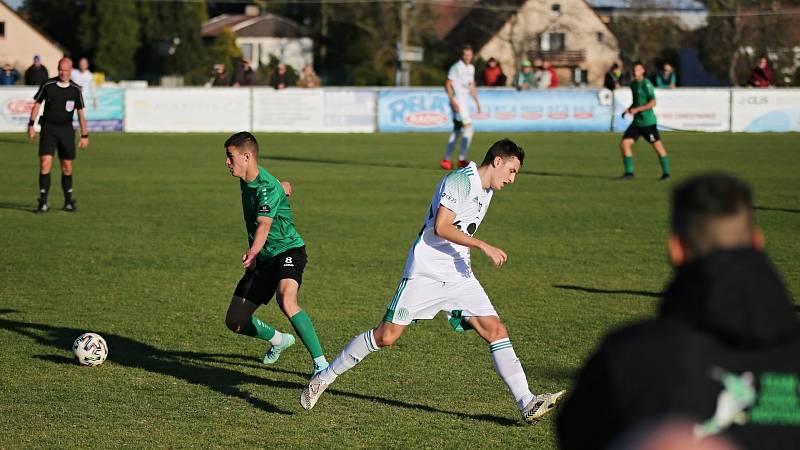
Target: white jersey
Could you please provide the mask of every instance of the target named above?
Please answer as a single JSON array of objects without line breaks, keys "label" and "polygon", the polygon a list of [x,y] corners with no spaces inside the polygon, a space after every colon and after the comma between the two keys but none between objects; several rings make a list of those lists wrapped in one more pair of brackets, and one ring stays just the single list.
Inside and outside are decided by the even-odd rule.
[{"label": "white jersey", "polygon": [[438,185],[425,218],[424,224],[416,240],[409,251],[404,271],[404,278],[425,277],[444,282],[455,281],[473,277],[470,262],[470,253],[468,247],[456,244],[436,235],[434,231],[435,218],[440,205],[452,210],[456,214],[454,225],[464,233],[471,236],[476,232],[486,213],[493,194],[492,189],[484,189],[477,171],[477,165],[471,161],[467,167],[448,173]]},{"label": "white jersey", "polygon": [[95,84],[94,77],[91,71],[87,70],[84,72],[82,72],[78,69],[73,69],[71,73],[70,79],[81,87],[84,98],[95,98]]},{"label": "white jersey", "polygon": [[475,67],[471,64],[465,64],[463,60],[460,60],[452,65],[448,72],[448,78],[451,82],[455,97],[461,107],[467,107],[467,102],[470,95],[470,87],[474,84],[475,74]]}]

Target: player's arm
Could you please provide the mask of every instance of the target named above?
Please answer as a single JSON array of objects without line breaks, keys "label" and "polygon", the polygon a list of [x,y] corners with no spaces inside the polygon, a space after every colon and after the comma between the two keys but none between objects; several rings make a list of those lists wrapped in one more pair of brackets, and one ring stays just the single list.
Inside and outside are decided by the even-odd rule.
[{"label": "player's arm", "polygon": [[293,192],[292,185],[287,181],[281,181],[280,183],[286,196],[288,197],[291,196],[292,192]]},{"label": "player's arm", "polygon": [[459,112],[459,106],[454,95],[452,84],[452,81],[449,77],[445,82],[444,86],[450,102],[454,112]]},{"label": "player's arm", "polygon": [[79,121],[79,125],[81,136],[79,142],[79,148],[87,148],[89,145],[88,129],[84,109],[82,108],[77,110],[78,117]]},{"label": "player's arm", "polygon": [[35,121],[38,116],[41,107],[41,103],[38,101],[36,101],[33,106],[27,128],[28,136],[31,140],[35,139],[36,134],[35,125]]},{"label": "player's arm", "polygon": [[454,224],[456,216],[455,212],[440,204],[435,218],[434,229],[435,234],[440,237],[456,244],[481,250],[491,259],[495,266],[500,267],[507,259],[506,253],[500,249],[490,245],[485,242],[461,232]]},{"label": "player's arm", "polygon": [[470,94],[473,99],[475,103],[477,108],[477,112],[479,113],[481,112],[481,108],[480,103],[478,99],[476,85],[473,81],[470,86]]},{"label": "player's arm", "polygon": [[244,268],[248,270],[254,267],[257,256],[266,243],[268,234],[274,218],[263,216],[258,216],[257,219],[258,225],[253,238],[251,246],[242,257],[242,263]]}]

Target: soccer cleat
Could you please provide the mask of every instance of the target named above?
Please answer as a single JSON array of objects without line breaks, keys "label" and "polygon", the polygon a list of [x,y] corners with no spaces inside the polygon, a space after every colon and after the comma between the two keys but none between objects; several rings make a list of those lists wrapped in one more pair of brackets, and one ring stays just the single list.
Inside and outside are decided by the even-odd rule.
[{"label": "soccer cleat", "polygon": [[458,167],[461,168],[467,167],[469,165],[469,161],[465,160],[459,160],[458,163]]},{"label": "soccer cleat", "polygon": [[72,212],[76,212],[77,210],[76,204],[75,200],[71,200],[67,202],[66,201],[63,207],[63,211]]},{"label": "soccer cleat", "polygon": [[669,174],[663,174],[659,179],[660,183],[661,182],[669,181],[671,179],[671,175]]},{"label": "soccer cleat", "polygon": [[315,375],[310,381],[307,387],[301,392],[300,402],[302,407],[307,410],[311,410],[315,405],[324,391],[326,390],[329,385],[321,379],[319,375]]},{"label": "soccer cleat", "polygon": [[442,159],[440,162],[440,167],[445,170],[449,170],[448,171],[453,169],[453,166],[451,161],[447,159]]},{"label": "soccer cleat", "polygon": [[553,410],[566,392],[565,389],[556,393],[550,394],[548,393],[535,396],[520,412],[523,420],[529,424],[533,424],[539,421],[544,415]]},{"label": "soccer cleat", "polygon": [[320,364],[319,364],[315,362],[314,365],[314,371],[312,375],[312,378],[317,375],[324,370],[329,366],[329,363],[326,361]]},{"label": "soccer cleat", "polygon": [[37,208],[33,211],[37,214],[41,214],[45,213],[49,211],[49,207],[48,204],[40,199],[39,201],[38,199],[38,204]]},{"label": "soccer cleat", "polygon": [[635,176],[633,173],[624,173],[619,179],[623,181],[632,180],[636,177]]},{"label": "soccer cleat", "polygon": [[276,363],[280,356],[281,352],[293,345],[295,343],[295,339],[293,335],[286,333],[282,333],[282,339],[281,343],[277,345],[273,345],[265,354],[263,359],[263,363],[268,365]]}]

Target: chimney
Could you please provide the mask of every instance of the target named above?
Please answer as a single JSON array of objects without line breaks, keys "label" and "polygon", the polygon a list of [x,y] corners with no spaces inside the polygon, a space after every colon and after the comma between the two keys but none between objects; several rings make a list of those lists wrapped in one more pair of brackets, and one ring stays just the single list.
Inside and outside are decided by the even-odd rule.
[{"label": "chimney", "polygon": [[253,17],[261,15],[260,14],[260,9],[258,5],[246,5],[244,10],[244,14],[247,16]]}]

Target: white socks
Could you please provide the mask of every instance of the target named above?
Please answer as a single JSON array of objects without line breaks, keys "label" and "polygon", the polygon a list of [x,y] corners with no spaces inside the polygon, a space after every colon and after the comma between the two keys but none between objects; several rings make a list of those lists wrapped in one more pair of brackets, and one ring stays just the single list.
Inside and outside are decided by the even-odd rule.
[{"label": "white socks", "polygon": [[491,343],[489,348],[493,359],[496,371],[506,384],[517,403],[519,409],[523,408],[534,398],[534,394],[530,391],[525,373],[519,359],[516,355],[509,338],[504,338]]},{"label": "white socks", "polygon": [[282,333],[275,329],[275,333],[272,338],[269,339],[269,342],[273,345],[279,345],[283,342],[283,337]]},{"label": "white socks", "polygon": [[370,353],[380,350],[374,339],[372,329],[357,336],[351,340],[329,366],[328,368],[319,373],[319,377],[325,382],[330,384],[340,375],[352,368]]},{"label": "white socks", "polygon": [[461,131],[452,131],[448,139],[446,150],[444,154],[443,159],[450,159],[451,155],[455,149],[456,141],[458,137],[461,133]]}]

